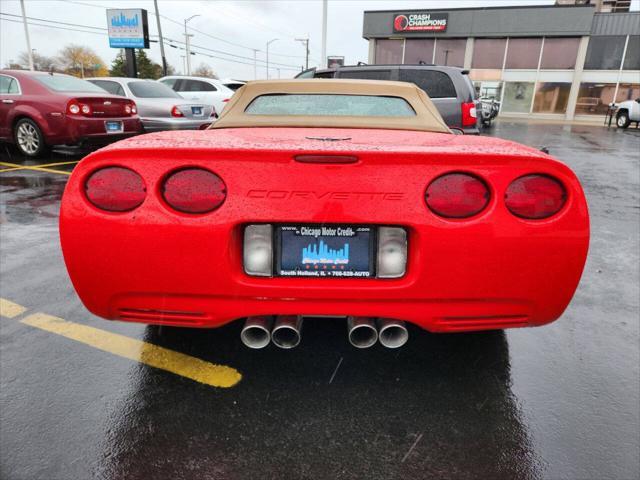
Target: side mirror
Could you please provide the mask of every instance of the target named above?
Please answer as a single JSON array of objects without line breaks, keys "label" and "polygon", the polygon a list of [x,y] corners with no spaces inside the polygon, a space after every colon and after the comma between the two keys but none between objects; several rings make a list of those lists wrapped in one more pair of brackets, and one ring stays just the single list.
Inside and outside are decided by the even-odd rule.
[{"label": "side mirror", "polygon": [[540,151],[546,154],[549,154],[550,152],[549,148],[546,146],[544,146],[540,148]]}]

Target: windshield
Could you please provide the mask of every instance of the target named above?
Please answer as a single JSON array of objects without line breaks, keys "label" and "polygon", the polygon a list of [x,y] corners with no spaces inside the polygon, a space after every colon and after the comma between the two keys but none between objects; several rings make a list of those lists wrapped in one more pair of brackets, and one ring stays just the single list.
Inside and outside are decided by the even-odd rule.
[{"label": "windshield", "polygon": [[79,79],[78,78],[66,75],[35,75],[33,78],[46,87],[51,90],[65,92],[92,92],[103,94],[105,94],[105,91],[99,87],[87,81]]},{"label": "windshield", "polygon": [[182,98],[169,87],[161,83],[153,81],[134,81],[128,82],[128,86],[134,96],[140,98]]},{"label": "windshield", "polygon": [[386,116],[397,117],[416,116],[415,112],[407,101],[399,97],[364,95],[330,94],[270,94],[256,97],[246,108],[245,113],[253,115],[290,115],[313,116]]}]

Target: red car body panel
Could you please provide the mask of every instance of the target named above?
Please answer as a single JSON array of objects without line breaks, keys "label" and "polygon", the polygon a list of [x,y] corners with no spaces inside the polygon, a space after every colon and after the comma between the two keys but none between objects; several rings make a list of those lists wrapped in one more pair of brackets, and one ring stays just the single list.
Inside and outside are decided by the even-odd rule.
[{"label": "red car body panel", "polygon": [[[0,70],[0,74],[13,77],[19,81],[21,94],[0,95],[0,138],[13,142],[13,127],[20,118],[29,118],[38,124],[48,145],[58,145],[62,144],[75,145],[85,141],[97,143],[106,143],[140,133],[143,129],[138,115],[122,115],[119,106],[132,101],[107,93],[51,91],[33,77],[37,75],[46,75],[46,73],[38,72]],[[70,99],[77,99],[82,102],[90,104],[95,111],[99,108],[99,114],[94,113],[90,116],[70,114],[67,110],[67,105]],[[106,133],[105,120],[123,122],[123,133]],[[3,103],[2,100],[13,100],[11,104]],[[111,105],[104,106],[104,101],[111,102]]]},{"label": "red car body panel", "polygon": [[[78,165],[65,188],[60,219],[61,240],[67,268],[79,296],[90,311],[104,318],[183,326],[216,327],[242,317],[279,314],[368,316],[401,319],[433,332],[476,330],[541,325],[557,319],[569,304],[579,281],[587,255],[589,236],[588,208],[579,181],[569,168],[542,152],[500,139],[421,132],[351,129],[297,128],[235,128],[194,132],[163,132],[122,141],[88,156]],[[397,279],[289,278],[261,278],[245,275],[242,264],[243,226],[255,223],[306,223],[404,226],[408,232],[408,262],[405,276]],[[161,181],[171,171],[184,166],[203,166],[223,178],[228,192],[224,205],[211,213],[196,215],[173,211],[160,196]],[[473,173],[484,180],[491,190],[491,201],[484,211],[468,220],[438,218],[425,204],[425,188],[436,176],[452,171]],[[83,194],[85,179],[99,167],[123,165],[141,174],[148,191],[143,205],[128,213],[108,213],[93,206]],[[505,189],[515,179],[529,173],[543,173],[561,180],[569,195],[561,212],[546,220],[525,220],[512,215],[503,203]],[[359,162],[351,164],[311,164],[294,161],[299,153],[356,155]],[[342,142],[315,140],[308,138],[344,138]]]}]

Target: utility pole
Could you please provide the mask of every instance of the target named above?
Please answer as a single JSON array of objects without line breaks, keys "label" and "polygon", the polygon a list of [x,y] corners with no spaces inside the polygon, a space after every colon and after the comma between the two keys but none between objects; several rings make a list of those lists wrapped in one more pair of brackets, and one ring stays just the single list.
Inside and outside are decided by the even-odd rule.
[{"label": "utility pole", "polygon": [[326,50],[327,44],[327,20],[328,0],[323,0],[322,21],[322,34],[321,57],[321,63],[320,68],[326,68],[327,66]]},{"label": "utility pole", "polygon": [[164,45],[161,27],[161,23],[157,0],[154,0],[155,12],[157,23],[159,42],[162,60],[163,76],[167,76],[167,65],[164,47]]},{"label": "utility pole", "polygon": [[186,57],[185,55],[181,55],[183,66],[183,75],[186,75]]},{"label": "utility pole", "polygon": [[187,75],[191,75],[191,62],[190,58],[191,54],[190,49],[190,38],[194,35],[188,34],[187,27],[187,23],[194,18],[201,15],[196,14],[184,20],[184,27],[185,33],[184,31],[186,50],[186,67]]},{"label": "utility pole", "polygon": [[253,65],[254,75],[254,80],[258,79],[257,78],[257,49],[253,49],[253,53],[254,61]]},{"label": "utility pole", "polygon": [[26,38],[27,50],[29,58],[29,66],[31,71],[34,71],[33,52],[31,48],[28,28],[25,7],[24,0],[21,0],[21,6],[23,21],[25,36]]},{"label": "utility pole", "polygon": [[308,66],[309,52],[309,39],[308,37],[306,38],[295,38],[295,40],[300,42],[304,44],[305,46],[305,59],[306,57],[305,64],[305,70],[309,68]]},{"label": "utility pole", "polygon": [[269,79],[269,45],[279,39],[275,38],[266,43],[266,78]]}]

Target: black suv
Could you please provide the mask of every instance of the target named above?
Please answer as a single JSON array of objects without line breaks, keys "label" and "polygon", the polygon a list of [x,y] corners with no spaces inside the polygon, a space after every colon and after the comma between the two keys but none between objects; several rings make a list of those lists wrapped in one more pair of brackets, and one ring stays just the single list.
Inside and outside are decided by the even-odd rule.
[{"label": "black suv", "polygon": [[475,89],[468,75],[468,71],[457,67],[430,65],[367,65],[345,66],[319,70],[315,68],[301,72],[295,78],[339,78],[381,80],[402,81],[414,83],[428,94],[444,120],[448,126],[461,129],[467,134],[478,134],[477,114],[478,106],[475,97]]}]

